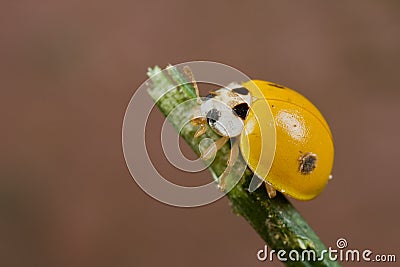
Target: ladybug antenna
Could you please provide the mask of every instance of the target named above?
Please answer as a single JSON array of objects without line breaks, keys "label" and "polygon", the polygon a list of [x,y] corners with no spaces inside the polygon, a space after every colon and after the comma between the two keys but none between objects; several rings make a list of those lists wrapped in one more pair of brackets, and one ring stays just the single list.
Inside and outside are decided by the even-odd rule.
[{"label": "ladybug antenna", "polygon": [[197,84],[197,83],[191,70],[189,66],[185,66],[184,65],[183,70],[188,77],[190,78],[194,88],[195,88],[195,91],[197,99],[197,102],[200,106],[202,103],[202,101],[199,94],[199,90]]}]

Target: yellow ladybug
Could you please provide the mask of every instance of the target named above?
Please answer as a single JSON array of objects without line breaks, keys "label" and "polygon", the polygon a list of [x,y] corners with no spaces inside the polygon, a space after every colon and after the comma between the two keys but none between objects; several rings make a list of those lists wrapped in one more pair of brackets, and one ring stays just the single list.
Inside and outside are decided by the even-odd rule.
[{"label": "yellow ladybug", "polygon": [[[198,97],[200,114],[192,119],[192,123],[200,126],[194,137],[197,137],[205,132],[207,123],[221,138],[215,142],[215,146],[210,147],[202,156],[206,159],[222,147],[230,138],[238,137],[232,146],[230,159],[227,170],[232,167],[240,151],[249,168],[265,183],[268,193],[271,198],[276,195],[276,190],[300,200],[310,200],[319,195],[326,185],[331,175],[334,156],[334,149],[332,135],[327,123],[317,108],[302,95],[286,87],[271,82],[256,80],[252,80],[241,84],[233,84],[210,93],[202,102]],[[261,183],[250,184],[250,191],[254,191]],[[198,90],[192,75],[191,76],[198,95]],[[221,178],[220,185],[224,186]]]}]

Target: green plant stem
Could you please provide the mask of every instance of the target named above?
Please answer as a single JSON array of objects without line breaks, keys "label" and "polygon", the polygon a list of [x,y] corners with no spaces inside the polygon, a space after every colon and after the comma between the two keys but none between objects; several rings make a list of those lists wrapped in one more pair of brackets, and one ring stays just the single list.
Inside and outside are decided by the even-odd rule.
[{"label": "green plant stem", "polygon": [[[273,199],[268,198],[265,188],[261,187],[251,194],[247,189],[254,174],[247,168],[240,181],[227,195],[234,213],[245,218],[267,244],[269,250],[286,250],[284,257],[289,259],[284,262],[287,266],[340,266],[337,262],[329,260],[327,253],[320,255],[326,248],[316,234],[289,201],[280,193]],[[187,118],[187,114],[192,114],[196,104],[188,105],[179,105],[195,96],[194,89],[181,72],[173,67],[167,68],[168,75],[158,67],[147,70],[150,80],[148,92],[162,113],[167,116],[171,124],[177,129]],[[209,129],[201,138],[192,138],[198,127],[187,122],[179,133],[199,156],[199,142],[204,138],[220,138]],[[217,154],[215,159],[209,168],[215,180],[220,175],[226,167],[230,147],[227,143]],[[302,251],[307,250],[314,251],[318,260],[314,261],[291,261],[288,253],[292,250],[297,250],[301,256]],[[171,112],[174,108],[183,109],[178,112]],[[178,87],[174,88],[175,83],[182,84]],[[244,159],[239,158],[242,164]],[[273,258],[277,260],[276,253]],[[235,171],[236,163],[232,171]]]}]

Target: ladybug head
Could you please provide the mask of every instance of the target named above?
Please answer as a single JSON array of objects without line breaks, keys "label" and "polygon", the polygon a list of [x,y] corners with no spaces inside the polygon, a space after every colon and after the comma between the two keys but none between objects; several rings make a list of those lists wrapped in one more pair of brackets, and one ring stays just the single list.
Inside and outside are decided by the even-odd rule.
[{"label": "ladybug head", "polygon": [[207,95],[200,107],[201,116],[206,118],[208,124],[216,133],[222,136],[233,137],[240,135],[243,129],[245,119],[246,119],[252,99],[248,90],[238,84],[232,84],[225,88],[222,88]]}]

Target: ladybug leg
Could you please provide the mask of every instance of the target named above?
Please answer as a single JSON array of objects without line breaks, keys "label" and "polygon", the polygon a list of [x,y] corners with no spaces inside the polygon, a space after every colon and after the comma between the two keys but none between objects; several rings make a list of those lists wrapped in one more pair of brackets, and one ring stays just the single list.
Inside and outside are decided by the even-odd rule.
[{"label": "ladybug leg", "polygon": [[269,198],[271,198],[271,199],[275,197],[276,195],[276,191],[274,187],[270,184],[267,182],[265,182],[265,185]]},{"label": "ladybug leg", "polygon": [[229,137],[225,136],[221,137],[221,138],[214,142],[214,144],[209,146],[201,155],[201,157],[203,160],[207,160],[211,158],[216,154],[218,150],[222,148],[229,139]]},{"label": "ladybug leg", "polygon": [[189,66],[185,66],[184,65],[183,70],[188,77],[190,78],[194,88],[195,88],[196,95],[197,99],[197,103],[200,105],[202,104],[202,101],[199,94],[199,90],[197,84],[197,83],[191,70]]},{"label": "ladybug leg", "polygon": [[197,138],[204,134],[207,130],[207,128],[205,124],[201,124],[200,126],[194,135],[195,138]]},{"label": "ladybug leg", "polygon": [[206,125],[207,121],[205,117],[195,117],[190,120],[191,124],[196,126],[200,126],[194,135],[195,139],[196,138],[204,134],[207,130],[207,129]]},{"label": "ladybug leg", "polygon": [[225,191],[225,179],[229,174],[238,158],[239,152],[239,142],[237,139],[231,147],[230,156],[227,162],[227,166],[222,174],[219,178],[219,183],[218,187],[223,191]]}]

